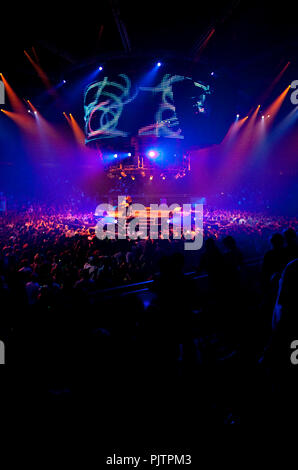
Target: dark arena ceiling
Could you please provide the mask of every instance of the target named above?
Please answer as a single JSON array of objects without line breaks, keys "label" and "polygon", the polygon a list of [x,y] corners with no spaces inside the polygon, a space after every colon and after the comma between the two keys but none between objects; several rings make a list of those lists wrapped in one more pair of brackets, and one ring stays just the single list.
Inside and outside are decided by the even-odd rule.
[{"label": "dark arena ceiling", "polygon": [[33,46],[41,65],[52,82],[60,80],[66,73],[88,64],[110,62],[120,57],[138,60],[148,57],[164,60],[182,59],[188,63],[188,70],[197,75],[203,70],[230,77],[238,84],[237,91],[242,96],[244,104],[252,102],[271,82],[285,64],[290,61],[290,66],[284,78],[286,83],[297,78],[297,48],[298,44],[297,21],[294,2],[283,4],[265,1],[236,1],[204,2],[195,1],[173,2],[152,0],[148,2],[129,0],[101,0],[94,3],[54,2],[45,3],[26,2],[1,6],[1,71],[6,74],[12,84],[20,95],[33,97],[43,89],[41,82],[24,54],[24,50],[32,51]]}]

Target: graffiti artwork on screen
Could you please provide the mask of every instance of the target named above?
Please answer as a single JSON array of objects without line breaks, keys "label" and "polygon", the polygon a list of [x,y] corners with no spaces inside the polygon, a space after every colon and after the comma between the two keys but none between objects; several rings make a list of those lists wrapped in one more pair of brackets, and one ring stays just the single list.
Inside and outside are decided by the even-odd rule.
[{"label": "graffiti artwork on screen", "polygon": [[[100,81],[94,82],[87,87],[84,94],[84,114],[86,143],[100,139],[127,137],[134,135],[161,137],[179,139],[184,138],[176,112],[172,87],[176,83],[191,79],[183,76],[166,74],[153,86],[146,86],[141,83],[134,85],[129,77],[125,74],[118,74],[115,79],[104,78]],[[204,109],[205,94],[209,92],[209,87],[193,81],[194,87],[200,87],[201,95],[198,105]]]}]

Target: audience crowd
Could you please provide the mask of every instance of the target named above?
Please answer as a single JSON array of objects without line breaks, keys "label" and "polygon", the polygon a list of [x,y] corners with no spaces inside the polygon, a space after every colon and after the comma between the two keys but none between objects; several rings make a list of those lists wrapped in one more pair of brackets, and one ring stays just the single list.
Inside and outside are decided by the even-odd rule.
[{"label": "audience crowd", "polygon": [[[0,333],[9,346],[7,360],[14,365],[29,363],[33,369],[26,388],[49,397],[81,395],[96,399],[99,395],[107,400],[117,384],[128,384],[114,408],[114,412],[126,413],[125,398],[133,406],[142,406],[142,395],[131,385],[137,382],[150,398],[147,409],[149,419],[156,402],[170,418],[172,411],[166,393],[174,394],[177,400],[184,396],[183,407],[185,413],[192,412],[200,396],[196,414],[207,422],[240,423],[240,345],[243,339],[254,340],[250,348],[256,388],[255,393],[257,416],[270,416],[273,400],[278,400],[285,391],[283,384],[293,380],[288,354],[291,341],[297,339],[297,278],[298,248],[296,238],[298,219],[257,214],[240,210],[227,210],[204,207],[204,245],[198,252],[185,252],[183,240],[99,240],[95,234],[96,219],[91,211],[85,211],[77,204],[56,208],[40,204],[27,204],[20,208],[4,213],[0,218],[0,286],[2,311]],[[118,287],[149,280],[153,281],[135,293],[126,294]],[[281,369],[281,360],[287,366]]]}]

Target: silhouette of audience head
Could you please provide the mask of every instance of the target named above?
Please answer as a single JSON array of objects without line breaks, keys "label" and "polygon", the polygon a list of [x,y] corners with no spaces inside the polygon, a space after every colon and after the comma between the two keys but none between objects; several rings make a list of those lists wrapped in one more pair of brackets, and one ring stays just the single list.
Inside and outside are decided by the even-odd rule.
[{"label": "silhouette of audience head", "polygon": [[279,250],[283,248],[284,242],[283,236],[279,233],[274,233],[276,234],[273,234],[270,240],[270,242],[274,250]]},{"label": "silhouette of audience head", "polygon": [[223,244],[226,249],[231,251],[235,249],[236,247],[236,242],[234,238],[232,236],[228,235],[223,240]]},{"label": "silhouette of audience head", "polygon": [[205,247],[206,251],[214,251],[212,250],[216,249],[216,243],[214,239],[212,238],[208,238],[205,242]]},{"label": "silhouette of audience head", "polygon": [[296,243],[296,233],[294,229],[292,228],[288,228],[288,229],[284,231],[284,236],[286,243],[288,246],[297,244]]}]

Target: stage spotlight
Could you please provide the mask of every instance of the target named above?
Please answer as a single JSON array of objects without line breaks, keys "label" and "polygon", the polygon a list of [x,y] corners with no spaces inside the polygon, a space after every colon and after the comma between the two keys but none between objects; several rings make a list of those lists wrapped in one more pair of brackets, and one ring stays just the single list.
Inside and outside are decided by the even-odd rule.
[{"label": "stage spotlight", "polygon": [[34,114],[37,115],[37,111],[34,111]]},{"label": "stage spotlight", "polygon": [[268,114],[267,117],[268,119],[270,116],[270,114]]},{"label": "stage spotlight", "polygon": [[266,118],[264,117],[266,116],[262,115],[262,119]]},{"label": "stage spotlight", "polygon": [[98,70],[101,71],[103,70],[103,67],[101,66],[99,66]]},{"label": "stage spotlight", "polygon": [[152,175],[149,177],[150,181],[152,181],[153,180],[153,176]]},{"label": "stage spotlight", "polygon": [[210,72],[212,73],[209,75],[214,76],[214,72]]},{"label": "stage spotlight", "polygon": [[158,152],[154,150],[149,150],[148,152],[148,156],[151,158],[156,158],[158,156]]},{"label": "stage spotlight", "polygon": [[66,80],[62,80],[64,81],[61,83],[65,84],[66,82]]},{"label": "stage spotlight", "polygon": [[115,159],[116,158],[118,157],[118,154],[115,154],[113,155]]},{"label": "stage spotlight", "polygon": [[159,67],[162,65],[161,62],[158,62],[157,65]]},{"label": "stage spotlight", "polygon": [[130,152],[127,154],[129,158],[130,157],[131,157],[132,154]]},{"label": "stage spotlight", "polygon": [[236,116],[237,120],[240,116],[238,113]]}]

